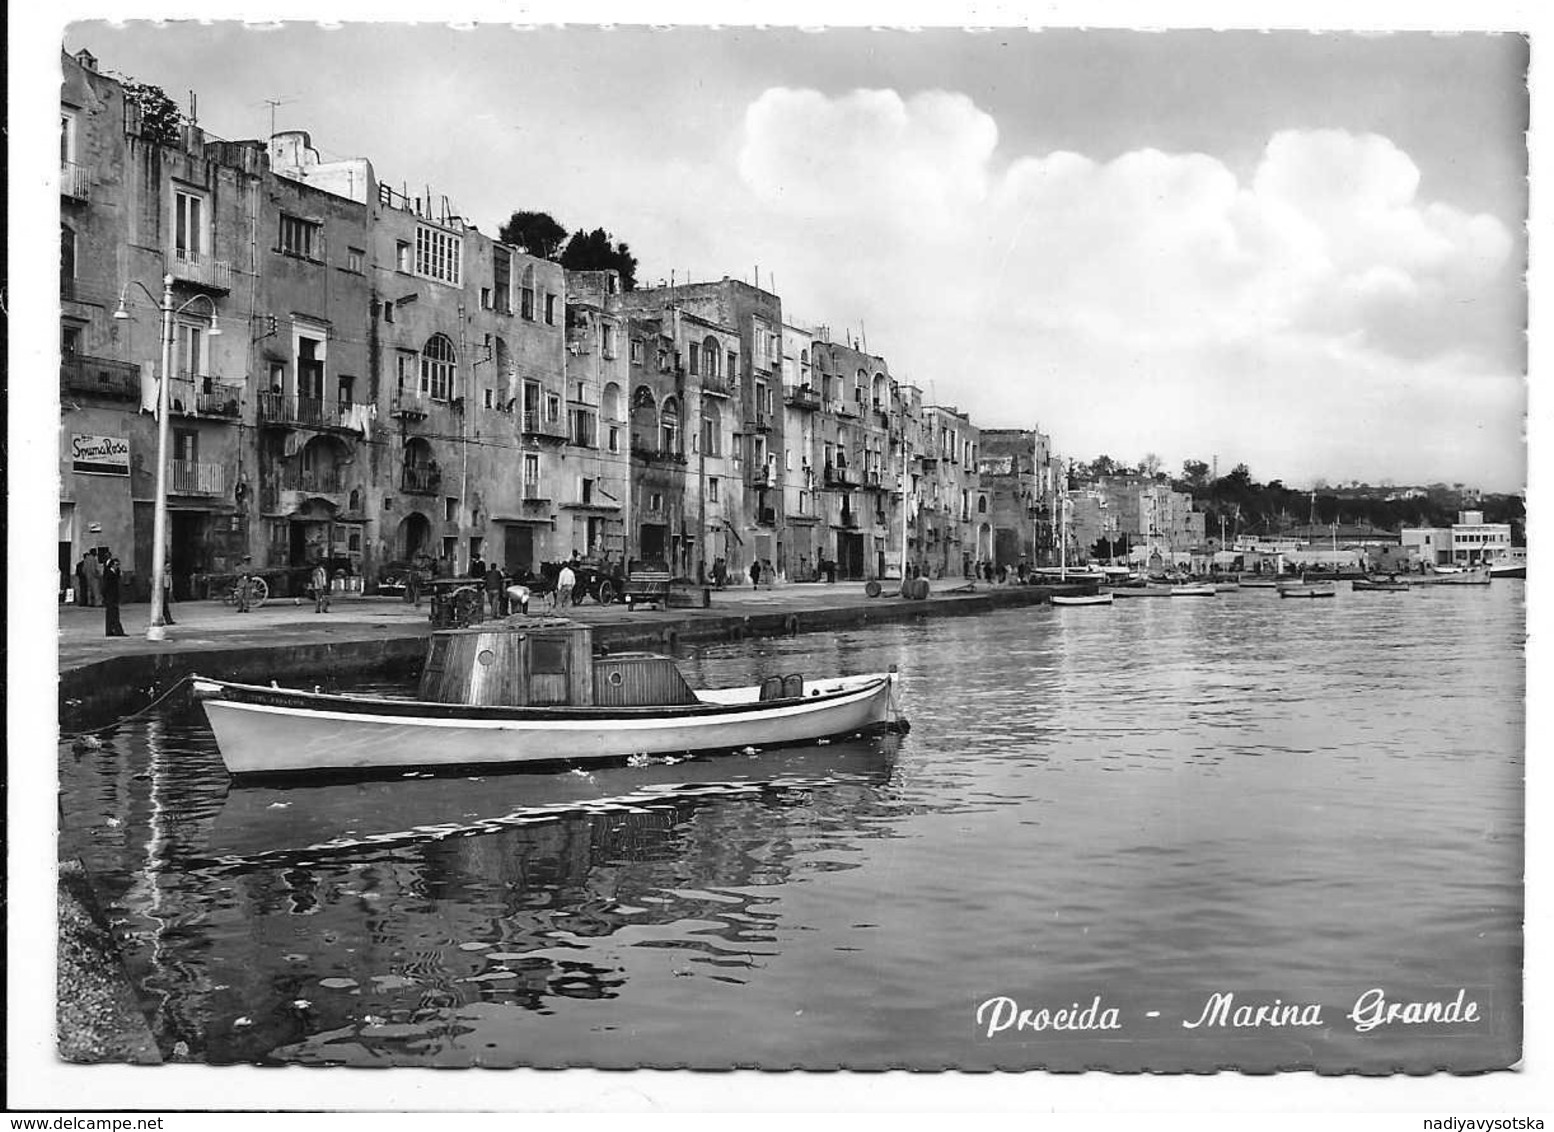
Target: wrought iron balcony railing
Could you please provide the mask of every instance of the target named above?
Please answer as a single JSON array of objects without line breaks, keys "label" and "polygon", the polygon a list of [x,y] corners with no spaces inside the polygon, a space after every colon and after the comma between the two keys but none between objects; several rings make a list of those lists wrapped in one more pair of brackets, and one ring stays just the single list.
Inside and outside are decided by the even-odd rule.
[{"label": "wrought iron balcony railing", "polygon": [[75,162],[63,161],[61,165],[61,195],[83,201],[89,200],[92,181],[91,171],[85,166]]},{"label": "wrought iron balcony railing", "polygon": [[356,407],[353,402],[270,392],[259,394],[259,418],[262,423],[297,425],[318,428],[351,428],[349,421]]},{"label": "wrought iron balcony railing", "polygon": [[217,496],[223,494],[225,481],[223,466],[218,464],[173,460],[169,466],[169,490],[171,494],[187,496]]},{"label": "wrought iron balcony railing", "polygon": [[141,396],[141,369],[132,363],[84,355],[64,355],[61,364],[61,392],[116,400],[139,401]]},{"label": "wrought iron balcony railing", "polygon": [[232,419],[240,417],[243,387],[237,384],[223,383],[213,376],[183,371],[169,385],[169,400],[174,412],[190,416],[204,416]]},{"label": "wrought iron balcony railing", "polygon": [[232,270],[228,262],[214,259],[204,252],[175,247],[170,249],[167,258],[168,271],[176,281],[193,284],[212,290],[224,292],[231,289]]}]

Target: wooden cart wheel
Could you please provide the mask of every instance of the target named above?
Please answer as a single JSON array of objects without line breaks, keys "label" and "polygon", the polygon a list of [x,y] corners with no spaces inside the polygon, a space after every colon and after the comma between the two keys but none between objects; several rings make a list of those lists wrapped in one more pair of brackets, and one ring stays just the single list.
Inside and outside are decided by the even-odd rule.
[{"label": "wooden cart wheel", "polygon": [[250,592],[250,606],[255,607],[262,606],[270,595],[269,586],[263,578],[255,576],[251,579]]},{"label": "wooden cart wheel", "polygon": [[454,625],[461,627],[470,625],[477,619],[481,606],[480,594],[474,588],[465,586],[458,589],[453,596]]},{"label": "wooden cart wheel", "polygon": [[609,605],[615,602],[618,595],[613,581],[607,578],[599,582],[597,593],[597,600],[602,604]]}]

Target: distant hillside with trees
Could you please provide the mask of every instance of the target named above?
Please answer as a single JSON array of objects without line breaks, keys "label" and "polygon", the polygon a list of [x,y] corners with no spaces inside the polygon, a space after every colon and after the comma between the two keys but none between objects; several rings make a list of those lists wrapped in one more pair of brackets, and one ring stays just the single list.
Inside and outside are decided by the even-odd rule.
[{"label": "distant hillside with trees", "polygon": [[1162,470],[1159,458],[1151,454],[1136,465],[1126,465],[1106,455],[1070,465],[1070,487],[1107,476],[1134,475],[1193,495],[1196,508],[1206,514],[1206,531],[1217,536],[1222,517],[1227,535],[1233,532],[1275,535],[1308,523],[1370,526],[1394,532],[1404,526],[1450,526],[1460,510],[1482,510],[1485,521],[1510,523],[1514,544],[1525,545],[1525,501],[1521,495],[1488,493],[1478,496],[1459,485],[1433,484],[1411,488],[1357,483],[1335,488],[1319,482],[1314,489],[1300,490],[1288,487],[1279,480],[1259,483],[1245,463],[1237,464],[1228,474],[1214,478],[1209,463],[1193,459],[1184,460],[1180,475],[1171,476]]}]

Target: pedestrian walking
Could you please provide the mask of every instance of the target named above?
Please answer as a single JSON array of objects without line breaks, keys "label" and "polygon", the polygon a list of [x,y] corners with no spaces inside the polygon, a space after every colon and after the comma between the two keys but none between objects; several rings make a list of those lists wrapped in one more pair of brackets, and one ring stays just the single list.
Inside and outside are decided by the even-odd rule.
[{"label": "pedestrian walking", "polygon": [[563,608],[571,603],[573,590],[576,583],[576,575],[570,562],[563,564],[557,579],[555,603]]},{"label": "pedestrian walking", "polygon": [[749,571],[753,589],[759,588],[761,573],[761,564],[759,559],[752,560]]},{"label": "pedestrian walking", "polygon": [[88,590],[88,605],[97,605],[103,602],[102,588],[102,567],[106,559],[100,556],[100,550],[91,550],[85,557],[85,573]]},{"label": "pedestrian walking", "polygon": [[75,579],[74,599],[76,605],[82,606],[90,605],[90,588],[87,580],[86,563],[87,555],[84,553],[76,565],[74,573]]},{"label": "pedestrian walking", "polygon": [[240,613],[250,612],[250,605],[252,586],[251,576],[252,572],[252,561],[251,556],[245,556],[241,562],[235,587],[236,611]]},{"label": "pedestrian walking", "polygon": [[480,554],[477,552],[471,555],[467,576],[476,579],[483,579],[486,573],[486,566]]},{"label": "pedestrian walking", "polygon": [[495,618],[506,616],[505,599],[505,579],[503,570],[494,560],[485,570],[484,579],[490,610],[490,617]]},{"label": "pedestrian walking", "polygon": [[115,558],[110,558],[100,577],[100,584],[105,614],[105,635],[109,637],[122,637],[127,636],[120,619],[120,604],[122,579],[119,560]]},{"label": "pedestrian walking", "polygon": [[162,580],[163,602],[163,617],[166,625],[176,625],[172,612],[173,598],[173,579],[170,565],[164,565]]},{"label": "pedestrian walking", "polygon": [[311,583],[314,594],[316,613],[330,613],[330,579],[328,570],[323,561],[315,563],[311,576]]}]

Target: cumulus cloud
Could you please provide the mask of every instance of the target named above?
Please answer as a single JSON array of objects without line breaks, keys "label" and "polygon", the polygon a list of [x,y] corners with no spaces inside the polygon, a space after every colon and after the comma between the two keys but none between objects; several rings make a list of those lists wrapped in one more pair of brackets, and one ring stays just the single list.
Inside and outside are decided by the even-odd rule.
[{"label": "cumulus cloud", "polygon": [[[1498,375],[1516,388],[1495,390],[1485,411],[1501,422],[1520,395],[1522,301],[1512,235],[1500,220],[1422,198],[1421,170],[1388,138],[1329,129],[1285,130],[1270,137],[1253,172],[1243,179],[1215,155],[1139,149],[1102,162],[1078,153],[1001,154],[997,123],[965,96],[950,92],[857,91],[837,97],[779,87],[748,106],[738,156],[738,173],[784,266],[783,292],[823,304],[840,323],[863,316],[895,365],[935,384],[938,397],[998,411],[999,424],[1020,410],[1047,419],[1068,385],[1081,384],[1131,404],[1157,401],[1162,409],[1236,388],[1270,396],[1267,380],[1308,380],[1324,388],[1363,378],[1396,412],[1379,411],[1363,444],[1371,452],[1389,420],[1416,422],[1431,410],[1417,401],[1445,381]],[[1407,438],[1396,435],[1387,451],[1402,455]]]}]

